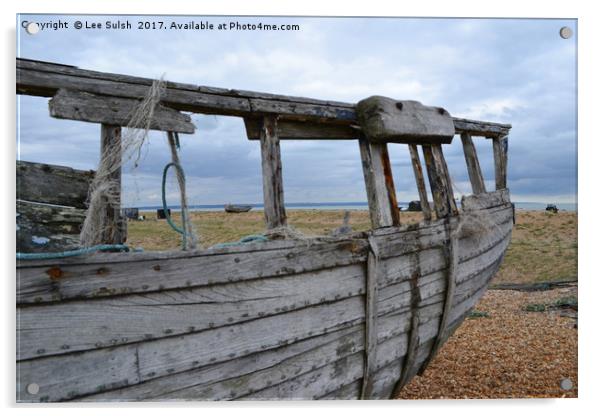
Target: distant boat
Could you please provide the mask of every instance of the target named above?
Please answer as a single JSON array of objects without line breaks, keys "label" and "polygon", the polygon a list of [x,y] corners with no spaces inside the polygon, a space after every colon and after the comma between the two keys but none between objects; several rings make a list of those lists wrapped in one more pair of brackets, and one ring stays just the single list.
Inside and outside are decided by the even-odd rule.
[{"label": "distant boat", "polygon": [[242,205],[230,204],[226,204],[224,207],[225,211],[229,213],[238,213],[247,212],[251,210],[253,206],[249,205]]}]

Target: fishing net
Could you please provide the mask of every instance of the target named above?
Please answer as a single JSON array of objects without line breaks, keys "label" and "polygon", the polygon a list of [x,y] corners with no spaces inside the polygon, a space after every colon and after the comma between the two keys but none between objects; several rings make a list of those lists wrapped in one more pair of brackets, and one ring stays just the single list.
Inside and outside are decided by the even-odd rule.
[{"label": "fishing net", "polygon": [[[122,165],[133,160],[133,165],[136,169],[141,158],[143,147],[148,137],[155,111],[165,90],[165,83],[162,78],[153,82],[146,95],[132,111],[129,117],[129,122],[120,138],[116,137],[112,140],[103,137],[104,144],[96,174],[90,186],[88,196],[88,210],[80,234],[80,244],[84,247],[89,247],[109,241],[114,242],[122,242],[125,238],[125,219],[120,216],[121,202],[121,187],[120,174]],[[119,135],[119,129],[111,133],[111,127],[103,127],[103,136],[110,134]],[[190,227],[192,237],[196,242],[196,236]]]}]

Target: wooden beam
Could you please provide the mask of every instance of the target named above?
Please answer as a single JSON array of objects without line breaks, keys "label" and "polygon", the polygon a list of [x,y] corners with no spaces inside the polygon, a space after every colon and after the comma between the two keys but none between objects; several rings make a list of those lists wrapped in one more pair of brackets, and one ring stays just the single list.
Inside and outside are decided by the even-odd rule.
[{"label": "wooden beam", "polygon": [[477,195],[486,192],[484,181],[477,154],[471,135],[468,133],[462,133],[461,138],[463,146],[464,154],[467,166],[473,194]]},{"label": "wooden beam", "polygon": [[69,167],[22,161],[16,161],[16,167],[17,199],[27,201],[81,208],[86,208],[86,201],[90,184],[94,177],[94,171],[86,171],[73,169]]},{"label": "wooden beam", "polygon": [[[277,134],[280,140],[353,140],[358,139],[361,134],[359,130],[351,128],[350,126],[330,123],[319,123],[307,121],[283,120],[279,120],[277,127]],[[248,140],[259,140],[261,132],[262,118],[255,118],[245,117],[244,120]]]},{"label": "wooden beam", "polygon": [[[358,124],[357,117],[354,104],[249,91],[236,90],[177,83],[168,81],[161,102],[165,106],[178,110],[198,113],[250,117],[254,118],[266,114],[280,114],[280,121],[289,120],[310,121],[320,123],[331,123],[349,126]],[[153,80],[145,78],[85,70],[66,65],[16,58],[16,88],[18,94],[52,97],[62,88],[102,95],[126,98],[141,99],[145,97]],[[474,135],[495,137],[507,134],[511,125],[453,118],[456,133],[469,132]]]},{"label": "wooden beam", "polygon": [[373,241],[369,238],[371,249],[368,255],[366,274],[365,317],[365,343],[364,352],[365,358],[361,397],[363,399],[367,399],[371,397],[373,386],[373,376],[376,370],[378,338],[378,295],[379,265],[377,247]]},{"label": "wooden beam", "polygon": [[[85,92],[60,89],[49,102],[49,109],[51,117],[127,127],[146,128],[146,125],[131,125],[132,116],[140,104],[140,100],[129,98],[122,98],[107,96],[102,96]],[[158,104],[154,110],[153,117],[148,128],[152,130],[169,131],[192,134],[195,128],[189,115],[181,113],[171,108]]]},{"label": "wooden beam", "polygon": [[508,135],[503,135],[505,136],[495,137],[492,141],[493,145],[493,149],[495,170],[495,174],[496,190],[499,190],[507,188],[507,159],[508,139]]},{"label": "wooden beam", "polygon": [[273,116],[264,116],[260,139],[261,143],[262,167],[265,223],[268,229],[272,229],[285,226],[287,225],[287,220],[284,203],[284,198],[281,157],[279,139],[276,133],[277,123],[277,117]]},{"label": "wooden beam", "polygon": [[[125,242],[127,234],[126,227],[126,222],[121,213],[121,168],[113,170],[109,177],[111,181],[115,183],[115,193],[116,199],[113,204],[106,200],[105,206],[107,222],[104,226],[104,231],[100,237],[100,244],[121,244]],[[121,126],[101,124],[101,163],[105,163],[106,157],[104,156],[117,152],[121,152]],[[118,160],[122,160],[120,155]]]},{"label": "wooden beam", "polygon": [[441,151],[440,146],[436,145],[423,145],[422,148],[428,175],[436,213],[438,218],[445,218],[454,213],[455,204],[451,205],[450,201],[453,201],[453,195],[451,195],[451,187],[448,181],[447,171]]},{"label": "wooden beam", "polygon": [[418,191],[421,205],[421,209],[425,220],[430,221],[432,217],[430,206],[426,189],[424,177],[421,164],[416,145],[411,144],[408,146],[410,153],[411,159]]},{"label": "wooden beam", "polygon": [[396,197],[390,162],[386,143],[380,144],[370,142],[363,138],[359,140],[360,151],[372,226],[374,228],[379,228],[400,225],[399,212]]},{"label": "wooden beam", "polygon": [[453,190],[453,184],[445,158],[442,149],[442,145],[432,145],[434,158],[439,169],[443,172],[446,183],[448,203],[450,210],[451,215],[457,215],[458,211],[454,197]]}]

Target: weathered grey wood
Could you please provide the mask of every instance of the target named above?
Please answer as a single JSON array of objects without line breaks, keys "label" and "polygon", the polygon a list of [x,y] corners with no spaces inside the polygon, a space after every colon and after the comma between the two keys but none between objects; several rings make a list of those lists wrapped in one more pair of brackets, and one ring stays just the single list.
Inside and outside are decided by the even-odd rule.
[{"label": "weathered grey wood", "polygon": [[[394,351],[398,351],[399,357],[405,353],[405,347],[403,347],[397,339],[393,335],[391,338],[387,338],[388,335],[392,330],[399,334],[408,329],[409,325],[409,320],[410,316],[409,313],[406,313],[406,320],[404,324],[400,324],[399,318],[396,318],[395,315],[388,319],[384,319],[382,326],[382,331],[379,331],[379,339],[383,336],[383,339],[391,339],[390,345],[394,345]],[[433,337],[436,332],[438,327],[438,323],[434,321],[437,325],[433,324],[426,327],[427,333],[422,334],[419,339],[424,339],[426,340]],[[63,397],[69,398],[70,397],[78,397],[77,394],[84,394],[81,389],[71,390],[72,394],[69,396],[65,393],[65,389],[57,389],[51,392],[53,394],[59,394]],[[386,363],[391,360],[391,354],[387,353],[379,353],[377,356],[381,359]],[[232,336],[237,336],[238,333],[238,338],[247,338],[244,333],[248,334],[255,333],[253,332],[248,332],[242,333],[239,331],[231,331]],[[86,359],[86,362],[89,362],[92,358],[92,361],[96,361],[94,357],[90,353],[81,357]],[[76,386],[80,386],[78,384],[73,385],[67,384],[63,386],[68,389],[72,389]],[[361,331],[357,334],[359,335],[360,344],[361,346],[361,341],[362,337],[361,326],[357,328]],[[43,391],[48,395],[48,389],[46,384],[43,384]],[[123,348],[125,347],[118,347],[112,351],[124,351]],[[300,360],[296,362],[307,362],[311,363],[311,360],[300,359]],[[347,347],[344,351],[353,351],[353,347]],[[360,314],[362,314],[361,309],[363,308],[358,303],[358,309]],[[361,378],[361,374],[363,366],[359,366],[359,375]],[[142,356],[138,354],[138,358],[147,357],[151,357],[153,356],[142,355]],[[161,389],[158,390],[154,389],[153,391],[157,391],[165,393],[165,390]],[[432,311],[437,314],[436,310],[441,308],[435,305],[435,310]],[[55,396],[50,395],[50,400],[55,400]],[[226,342],[221,346],[226,345],[232,345],[228,342]],[[421,317],[426,317],[427,315],[421,313]],[[178,398],[177,391],[173,397]],[[192,396],[198,398],[203,396],[200,395],[195,395],[197,396]],[[232,387],[237,384],[232,384],[229,391],[231,391]],[[144,390],[144,385],[141,385],[140,388]],[[305,320],[298,320],[298,322],[305,322]],[[429,330],[433,335],[428,335]],[[462,309],[458,309],[458,313],[460,313]],[[272,328],[272,326],[268,325],[266,327]],[[318,326],[317,330],[320,332],[320,328]],[[292,383],[295,385],[299,385],[299,383]],[[343,310],[348,310],[348,308],[343,308]],[[136,397],[129,396],[131,399]],[[144,358],[143,360],[137,362],[144,362]],[[382,361],[379,365],[379,368],[382,364]],[[435,315],[429,315],[427,316],[437,316]],[[57,357],[50,357],[55,359]],[[115,388],[110,386],[109,386],[109,388]],[[212,398],[210,396],[205,398]],[[173,376],[168,376],[166,382],[169,377]],[[286,315],[292,315],[291,313]],[[173,374],[176,374],[175,370]],[[491,274],[493,272],[488,272]],[[308,328],[312,325],[310,324]],[[295,317],[291,317],[294,319]],[[291,374],[290,372],[287,374]],[[265,322],[268,323],[270,322]],[[223,377],[223,372],[222,375]],[[161,379],[156,379],[159,380]],[[76,382],[78,381],[73,381]]]},{"label": "weathered grey wood", "polygon": [[473,194],[480,194],[486,192],[484,181],[477,154],[471,135],[468,133],[462,133],[461,136],[464,154],[467,166]]},{"label": "weathered grey wood", "polygon": [[[285,243],[283,249],[276,242],[275,249],[270,249],[271,243],[249,244],[249,248],[226,249],[217,255],[210,250],[193,252],[164,254],[158,253],[128,253],[121,256],[101,254],[73,259],[64,259],[60,261],[21,262],[18,275],[17,300],[18,304],[54,301],[77,298],[90,298],[132,293],[140,293],[171,289],[185,288],[248,280],[272,276],[281,276],[362,262],[366,259],[368,243],[364,240],[347,240],[311,245],[301,242]],[[265,250],[256,250],[263,246]]]},{"label": "weathered grey wood", "polygon": [[420,343],[419,334],[420,312],[419,304],[422,300],[421,292],[418,281],[422,274],[419,255],[415,253],[414,260],[416,265],[410,281],[411,291],[411,319],[410,328],[408,332],[407,345],[407,351],[403,361],[398,381],[393,391],[392,396],[397,396],[403,387],[410,379],[410,371],[415,364]]},{"label": "weathered grey wood", "polygon": [[272,116],[267,116],[263,118],[263,124],[260,136],[261,145],[262,167],[264,206],[264,215],[267,229],[271,229],[286,226],[287,220],[284,203],[284,197],[280,148],[279,139],[276,133],[277,119]]},{"label": "weathered grey wood", "polygon": [[[250,328],[242,332],[237,330],[226,331],[226,334],[232,334],[227,337],[235,337],[236,341],[230,341],[219,336],[209,334],[205,334],[205,337],[212,339],[221,339],[223,343],[218,342],[214,348],[210,348],[207,352],[208,345],[210,345],[212,341],[207,342],[203,342],[203,351],[197,350],[196,357],[201,359],[198,364],[202,364],[202,356],[206,354],[212,355],[216,353],[226,355],[229,357],[231,349],[223,352],[223,347],[246,342],[248,342],[243,340],[257,339],[257,335],[262,343],[270,342],[270,338],[276,339],[283,338],[295,339],[280,331],[275,331],[278,333],[272,334],[267,334],[263,331],[258,331]],[[320,321],[317,325],[313,325],[312,322],[306,322],[307,318],[302,319],[296,316],[297,312],[289,313],[290,317],[287,316],[282,325],[282,328],[289,333],[294,325],[289,325],[285,323],[289,320],[299,323],[302,322],[304,327],[308,329],[314,329],[316,334],[322,332],[321,325],[324,320],[331,320],[330,315],[336,321],[338,315],[339,319],[338,324],[345,322],[347,318],[355,319],[350,315],[346,315],[351,311],[355,310],[358,315],[358,320],[353,320],[356,322],[361,322],[361,319],[363,307],[360,300],[355,308],[350,309],[346,306],[338,309],[342,312],[340,313],[317,314],[316,318]],[[382,321],[382,329],[379,325],[379,339],[381,336],[386,338],[393,328],[399,328],[399,331],[406,331],[409,325],[410,316],[408,311],[405,323],[400,327],[399,318],[395,318]],[[141,349],[138,352],[139,363],[145,363],[146,359],[152,361],[157,360],[162,364],[158,364],[163,366],[164,360],[158,358],[153,354],[143,354]],[[183,338],[170,338],[163,341],[173,344],[175,341],[177,344],[186,343]],[[259,325],[262,321],[265,328],[275,328],[269,321],[272,318],[267,318],[263,320],[256,321]],[[95,353],[88,353],[81,357],[87,361],[91,360],[95,361]],[[158,351],[168,351],[170,356],[174,349],[174,348],[162,348]],[[203,336],[203,333],[196,335],[192,335],[185,337],[186,338]],[[387,354],[382,354],[378,354],[379,359],[387,357]],[[158,373],[151,376],[149,372],[147,375],[149,377],[160,376],[162,373]],[[113,350],[121,349],[119,351],[128,351],[122,349],[126,347],[119,347]],[[394,301],[399,305],[404,304],[400,300]],[[149,342],[148,345],[155,344],[162,341],[157,341],[155,342]],[[188,350],[195,351],[195,348],[184,348],[184,350]],[[437,309],[440,310],[440,307],[436,307],[432,312],[437,313]],[[277,316],[273,318],[279,321],[283,318]],[[238,350],[243,347],[234,346],[234,349]],[[242,325],[250,325],[254,323],[250,322]],[[295,328],[292,332],[296,332],[300,328]],[[143,348],[148,344],[143,344],[139,348]],[[421,318],[424,318],[428,315],[422,315],[421,313]],[[145,372],[141,370],[141,374],[144,376]],[[60,361],[55,364],[60,366]],[[55,361],[59,359],[54,356]],[[399,344],[396,340],[395,345]],[[343,302],[337,302],[339,305]],[[177,369],[172,372],[176,373]],[[360,340],[362,339],[360,332]],[[166,374],[170,374],[168,370]],[[313,318],[308,320],[313,321]],[[260,351],[264,349],[263,346]],[[442,298],[438,301],[441,302]],[[325,305],[326,308],[330,307]],[[229,329],[227,327],[223,329]],[[219,329],[214,331],[220,331]],[[69,388],[69,385],[65,386]],[[331,325],[327,323],[326,325]],[[307,311],[303,313],[307,313]]]},{"label": "weathered grey wood", "polygon": [[503,136],[496,137],[492,139],[494,157],[495,173],[496,189],[499,190],[507,188],[507,162],[508,140],[508,135],[501,135]]},{"label": "weathered grey wood", "polygon": [[507,135],[512,126],[508,124],[472,120],[460,118],[454,118],[454,124],[457,134],[467,133],[473,136],[481,136],[489,138]]},{"label": "weathered grey wood", "polygon": [[[71,399],[86,393],[111,389],[138,383],[140,380],[137,367],[137,347],[133,345],[114,350],[110,349],[94,350],[94,360],[87,360],[85,356],[75,354],[71,355],[61,356],[59,361],[53,357],[44,358],[35,360],[17,362],[17,402],[49,402]],[[27,386],[33,383],[39,385],[39,393],[34,396],[27,391]]]},{"label": "weathered grey wood", "polygon": [[127,127],[144,128],[148,127],[152,130],[168,131],[192,134],[195,128],[189,115],[181,113],[171,108],[158,104],[154,110],[152,119],[149,126],[145,125],[131,125],[131,119],[140,103],[138,99],[103,96],[85,92],[60,89],[49,102],[50,115],[56,118],[82,121]]},{"label": "weathered grey wood", "polygon": [[425,220],[430,221],[432,217],[430,205],[428,198],[424,177],[420,160],[418,153],[417,146],[411,143],[408,147],[410,152],[411,159],[418,191],[421,205],[421,209]]},{"label": "weathered grey wood", "polygon": [[442,108],[425,106],[416,101],[402,101],[380,96],[372,96],[358,102],[356,106],[357,117],[364,134],[369,141],[380,143],[394,142],[399,143],[434,144],[451,143],[455,132],[453,120],[447,111]]},{"label": "weathered grey wood", "polygon": [[454,197],[450,195],[451,188],[448,184],[448,179],[443,165],[443,161],[440,153],[436,145],[423,145],[422,147],[426,166],[436,214],[438,218],[445,218],[453,214],[453,208],[450,203],[450,199],[452,202]]},{"label": "weathered grey wood", "polygon": [[361,398],[365,398],[371,396],[372,384],[372,375],[375,369],[377,357],[378,311],[378,283],[380,270],[380,266],[378,260],[378,253],[371,250],[368,256],[366,269],[365,320],[365,353],[363,378]]},{"label": "weathered grey wood", "polygon": [[[61,299],[98,297],[129,293],[140,293],[166,289],[173,289],[247,280],[259,277],[278,276],[361,262],[366,260],[367,241],[363,240],[345,240],[338,242],[307,245],[303,242],[282,242],[251,244],[247,247],[228,248],[220,254],[212,254],[211,250],[184,254],[176,252],[166,256],[159,253],[101,254],[73,259],[20,262],[18,275],[17,296],[18,303],[34,303],[38,301],[56,301]],[[414,230],[410,230],[382,236],[383,244],[379,243],[380,255],[385,258],[445,243],[444,227],[440,224]],[[511,228],[511,206],[501,208],[492,220],[492,224],[505,224]],[[290,263],[291,258],[297,259],[294,264]],[[266,249],[257,251],[260,246]]]},{"label": "weathered grey wood", "polygon": [[459,239],[456,233],[451,227],[448,227],[449,244],[446,251],[446,255],[448,264],[447,270],[446,295],[443,305],[440,326],[431,351],[422,368],[426,368],[426,365],[434,358],[446,339],[444,334],[449,323],[449,317],[453,301],[456,294],[456,282],[458,277],[459,255]]},{"label": "weathered grey wood", "polygon": [[31,306],[17,309],[19,324],[17,331],[19,346],[17,353],[18,360],[50,355],[61,354],[191,333],[247,321],[362,294],[365,287],[365,271],[362,265],[357,264],[343,267],[272,278],[215,286],[158,292],[107,299],[68,302],[56,305]]},{"label": "weathered grey wood", "polygon": [[435,162],[435,165],[440,172],[442,172],[446,182],[446,190],[450,212],[451,215],[457,215],[458,211],[454,197],[453,190],[453,184],[445,158],[443,152],[441,145],[433,145],[432,150]]},{"label": "weathered grey wood", "polygon": [[16,165],[16,198],[19,200],[67,206],[78,208],[86,208],[86,201],[90,184],[94,176],[94,171],[84,171],[62,166],[28,162],[17,160]]},{"label": "weathered grey wood", "polygon": [[378,228],[399,225],[399,212],[389,157],[386,143],[381,144],[368,142],[365,138],[359,140],[360,151],[372,226],[374,228]]},{"label": "weathered grey wood", "polygon": [[483,194],[476,196],[475,195],[469,196],[463,196],[461,201],[463,210],[466,211],[482,210],[499,206],[506,206],[510,205],[510,197],[508,189],[501,189],[496,191]]},{"label": "weathered grey wood", "polygon": [[[113,201],[105,200],[104,208],[107,213],[103,215],[107,222],[103,226],[103,231],[94,244],[120,244],[124,243],[127,237],[127,221],[123,217],[121,211],[121,167],[111,170],[110,175],[108,175],[113,187]],[[110,164],[114,157],[109,155],[120,154],[117,160],[121,160],[121,126],[101,124],[101,165]],[[106,167],[101,169],[107,169],[110,171],[111,168]]]},{"label": "weathered grey wood", "polygon": [[[249,387],[259,390],[282,381],[282,376],[290,372],[282,367],[293,366],[292,373],[299,372],[295,361],[307,357],[307,353],[320,352],[330,345],[340,345],[340,340],[348,340],[349,333],[358,339],[357,345],[361,347],[362,324],[350,327],[317,337],[311,337],[293,344],[263,351],[257,354],[241,357],[222,363],[214,364],[193,370],[151,380],[144,383],[88,396],[79,400],[88,401],[174,400],[199,399],[208,400],[231,399],[248,393]],[[248,380],[252,377],[255,384],[249,385]],[[259,379],[254,375],[260,375]],[[302,361],[308,363],[306,359]]]},{"label": "weathered grey wood", "polygon": [[[167,82],[165,94],[162,98],[162,104],[177,110],[211,114],[232,115],[246,117],[257,117],[257,112],[278,113],[283,119],[309,121],[349,125],[358,124],[354,104],[271,94]],[[17,57],[17,69],[16,78],[17,93],[51,97],[61,88],[112,96],[139,99],[145,96],[153,80],[137,77],[83,70],[72,66],[28,60]],[[454,124],[457,134],[465,131],[475,135],[494,137],[507,134],[511,126],[504,124],[484,122],[454,118]]]},{"label": "weathered grey wood", "polygon": [[17,222],[17,252],[29,253],[44,252],[55,252],[79,248],[79,234],[81,226],[85,218],[85,210],[71,207],[47,205],[17,200],[16,204]]},{"label": "weathered grey wood", "polygon": [[[278,120],[276,133],[280,140],[321,140],[350,140],[357,139],[360,135],[359,131],[350,127],[349,125],[345,125],[329,123],[322,123],[292,120]],[[248,140],[259,140],[261,132],[262,118],[252,118],[246,117],[244,120]]]}]

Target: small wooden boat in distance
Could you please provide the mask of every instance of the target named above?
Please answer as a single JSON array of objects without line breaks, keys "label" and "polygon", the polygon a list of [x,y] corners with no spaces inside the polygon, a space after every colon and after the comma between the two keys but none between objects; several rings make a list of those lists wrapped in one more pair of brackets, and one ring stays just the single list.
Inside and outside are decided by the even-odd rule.
[{"label": "small wooden boat in distance", "polygon": [[227,203],[224,207],[225,212],[232,213],[241,213],[250,211],[253,207],[250,205],[229,204],[228,205]]}]

